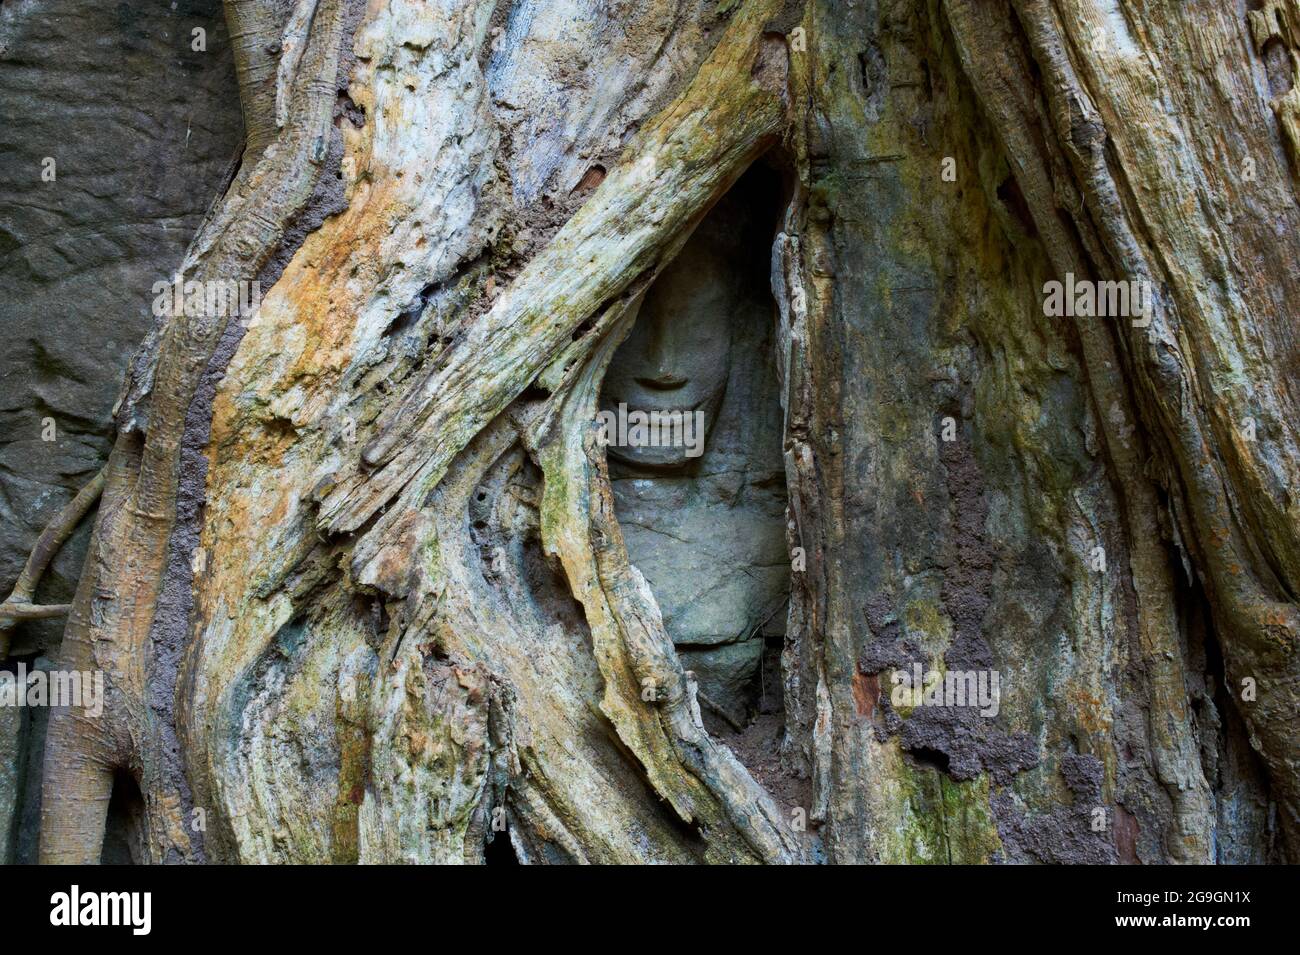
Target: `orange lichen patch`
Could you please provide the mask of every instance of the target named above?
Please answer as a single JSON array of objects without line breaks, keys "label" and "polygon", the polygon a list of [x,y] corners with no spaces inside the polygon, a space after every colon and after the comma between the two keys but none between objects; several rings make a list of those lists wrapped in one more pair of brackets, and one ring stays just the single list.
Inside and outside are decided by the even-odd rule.
[{"label": "orange lichen patch", "polygon": [[[241,591],[247,584],[246,564],[249,550],[265,542],[265,528],[280,526],[288,517],[292,509],[297,506],[297,498],[289,495],[270,495],[248,490],[231,490],[223,504],[221,515],[220,534],[210,525],[203,538],[203,544],[209,555],[209,564],[218,580],[230,591]],[[229,570],[229,576],[220,572]]]},{"label": "orange lichen patch", "polygon": [[369,190],[363,200],[336,218],[326,222],[321,230],[308,238],[303,256],[310,256],[317,245],[326,249],[319,268],[303,271],[291,294],[300,320],[308,332],[307,346],[291,369],[291,373],[315,375],[322,370],[342,370],[351,359],[351,332],[358,314],[374,297],[377,287],[387,276],[383,263],[376,260],[374,250],[382,248],[383,240],[392,234],[395,224],[406,222],[416,211],[396,184],[390,180]]},{"label": "orange lichen patch", "polygon": [[1072,711],[1077,715],[1079,727],[1090,733],[1108,733],[1112,722],[1104,702],[1100,697],[1078,686],[1071,686],[1065,693]]},{"label": "orange lichen patch", "polygon": [[453,667],[453,671],[461,687],[467,690],[466,698],[469,704],[476,706],[484,702],[483,685],[483,675],[477,670],[471,670],[461,667]]},{"label": "orange lichen patch", "polygon": [[[289,525],[302,499],[309,497],[314,470],[297,466],[308,459],[298,449],[319,444],[319,426],[338,383],[354,359],[357,324],[376,298],[378,286],[387,276],[372,252],[391,231],[393,220],[412,213],[412,206],[399,198],[393,188],[373,188],[358,194],[352,206],[309,237],[266,298],[232,363],[214,401],[210,445],[214,459],[207,478],[213,517],[219,513],[227,530],[217,538],[210,523],[204,536],[214,555],[214,566],[235,568],[253,550],[254,536]],[[404,555],[405,539],[385,551],[390,559],[381,571],[385,585],[397,589],[409,572]],[[248,574],[232,574],[219,585],[233,604],[246,587]]]},{"label": "orange lichen patch", "polygon": [[378,286],[386,276],[372,253],[391,231],[393,221],[410,215],[414,210],[389,187],[369,190],[361,203],[325,223],[320,230],[309,237],[273,289],[250,327],[214,404],[213,443],[235,443],[232,433],[245,424],[237,407],[252,396],[271,403],[297,427],[313,424],[322,416],[334,386],[354,359],[356,323],[376,296]]},{"label": "orange lichen patch", "polygon": [[1262,622],[1267,626],[1285,628],[1289,627],[1293,619],[1294,612],[1290,606],[1276,605],[1262,615]]}]

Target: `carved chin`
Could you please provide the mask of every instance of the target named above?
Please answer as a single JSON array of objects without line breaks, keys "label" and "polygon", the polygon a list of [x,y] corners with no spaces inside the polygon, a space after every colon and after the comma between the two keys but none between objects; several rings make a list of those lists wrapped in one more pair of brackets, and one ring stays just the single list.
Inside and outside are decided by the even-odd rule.
[{"label": "carved chin", "polygon": [[606,449],[608,456],[622,463],[642,468],[661,470],[682,467],[694,458],[687,455],[685,448],[673,447],[624,447],[612,445]]},{"label": "carved chin", "polygon": [[[685,441],[667,446],[635,446],[628,444],[611,443],[605,450],[609,457],[622,463],[640,468],[663,470],[680,468],[700,458]],[[725,389],[721,387],[710,396],[689,409],[688,414],[698,411],[703,412],[703,430],[694,435],[694,446],[702,452],[706,446],[708,437],[716,420]],[[666,407],[652,408],[629,408],[629,412],[635,411],[668,413],[679,409]],[[615,400],[614,411],[619,407]]]}]

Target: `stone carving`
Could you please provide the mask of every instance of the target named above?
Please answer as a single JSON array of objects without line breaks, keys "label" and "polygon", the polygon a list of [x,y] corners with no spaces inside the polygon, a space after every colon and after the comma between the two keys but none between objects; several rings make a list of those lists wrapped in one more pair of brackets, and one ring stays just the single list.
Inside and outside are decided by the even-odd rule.
[{"label": "stone carving", "polygon": [[613,443],[607,448],[617,510],[630,558],[650,582],[685,667],[695,671],[704,698],[733,722],[742,723],[752,707],[764,636],[783,633],[790,568],[784,533],[786,496],[781,451],[782,421],[772,349],[772,307],[766,270],[772,230],[757,211],[755,183],[743,181],[722,200],[645,295],[634,328],[613,359],[602,388],[602,411],[701,412],[706,435],[703,454],[692,458],[685,447],[634,447]]}]

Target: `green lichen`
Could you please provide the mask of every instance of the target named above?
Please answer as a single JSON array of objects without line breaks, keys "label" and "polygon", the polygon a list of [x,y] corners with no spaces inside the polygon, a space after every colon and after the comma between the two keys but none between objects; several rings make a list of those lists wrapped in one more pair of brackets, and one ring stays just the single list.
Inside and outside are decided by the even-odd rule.
[{"label": "green lichen", "polygon": [[912,864],[988,864],[1001,846],[989,802],[989,783],[986,776],[958,782],[933,767],[917,765],[909,759],[902,759],[897,764],[901,798],[899,803],[900,824],[893,834],[895,839],[883,861]]}]

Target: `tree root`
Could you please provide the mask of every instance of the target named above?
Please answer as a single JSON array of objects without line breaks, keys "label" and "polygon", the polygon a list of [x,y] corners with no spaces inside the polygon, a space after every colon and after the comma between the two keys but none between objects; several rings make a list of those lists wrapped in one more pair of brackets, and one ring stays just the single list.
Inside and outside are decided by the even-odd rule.
[{"label": "tree root", "polygon": [[[61,668],[104,670],[108,694],[104,712],[94,719],[73,710],[56,710],[51,716],[44,761],[40,855],[42,862],[96,862],[102,847],[105,815],[114,772],[130,770],[139,780],[152,772],[157,729],[144,721],[152,674],[148,658],[150,632],[160,595],[175,521],[185,420],[207,368],[233,316],[205,312],[199,315],[174,315],[154,330],[129,374],[117,412],[119,432],[88,562],[71,610],[60,655]],[[343,26],[341,0],[323,0],[298,72],[291,121],[262,154],[257,152],[252,128],[240,173],[193,240],[179,272],[194,281],[254,281],[282,241],[287,224],[308,201],[321,172],[313,158],[329,133]],[[146,809],[147,855],[154,860],[170,857],[195,858],[197,837],[181,818],[182,800],[173,792],[161,796],[152,791]],[[233,35],[250,39],[244,15],[266,28],[273,4],[228,3]],[[240,66],[241,86],[251,78],[251,66]]]},{"label": "tree root", "polygon": [[40,534],[10,595],[0,606],[0,661],[8,656],[12,628],[20,621],[55,617],[67,614],[71,605],[55,605],[39,606],[31,602],[40,579],[50,562],[100,496],[104,489],[107,467],[100,470],[55,517]]},{"label": "tree root", "polygon": [[[487,813],[508,827],[512,845],[523,858],[604,861],[803,861],[806,852],[776,805],[727,748],[709,737],[699,716],[697,688],[682,670],[645,580],[629,565],[590,430],[600,375],[646,285],[677,252],[709,208],[786,129],[785,49],[763,31],[776,3],[747,4],[679,100],[645,128],[592,196],[462,335],[452,337],[392,393],[372,398],[379,413],[339,445],[332,417],[358,347],[393,315],[394,286],[411,278],[405,249],[380,243],[409,221],[436,235],[409,161],[363,131],[353,159],[379,171],[405,162],[403,181],[381,191],[355,193],[351,207],[312,236],[312,247],[344,252],[290,265],[232,360],[214,406],[203,545],[209,563],[195,596],[194,636],[180,679],[187,762],[197,804],[212,807],[216,821],[204,846],[217,857],[253,861],[433,861],[477,858]],[[403,57],[417,87],[430,69],[401,39],[438,33],[451,48],[483,42],[417,5],[393,4],[388,20],[361,27],[372,64]],[[306,782],[302,760],[274,742],[299,736],[315,720],[342,726],[341,799]],[[479,747],[464,767],[408,741],[438,738],[448,720]],[[402,92],[371,65],[354,77],[354,96],[371,114]],[[511,490],[505,483],[516,413],[530,419],[520,439],[538,473]],[[265,408],[285,406],[295,426],[273,458],[265,455]],[[533,559],[555,576],[555,601],[538,600],[527,567]],[[540,526],[540,552],[527,558],[515,550],[526,520]],[[541,502],[514,510],[510,495],[542,483]],[[342,673],[337,707],[315,674]],[[292,640],[293,666],[283,670],[282,640]],[[425,286],[435,274],[433,259],[419,264]],[[521,397],[535,380],[547,398]],[[626,839],[629,817],[646,838]],[[372,620],[360,603],[385,609]],[[457,172],[430,166],[429,177]]]}]

